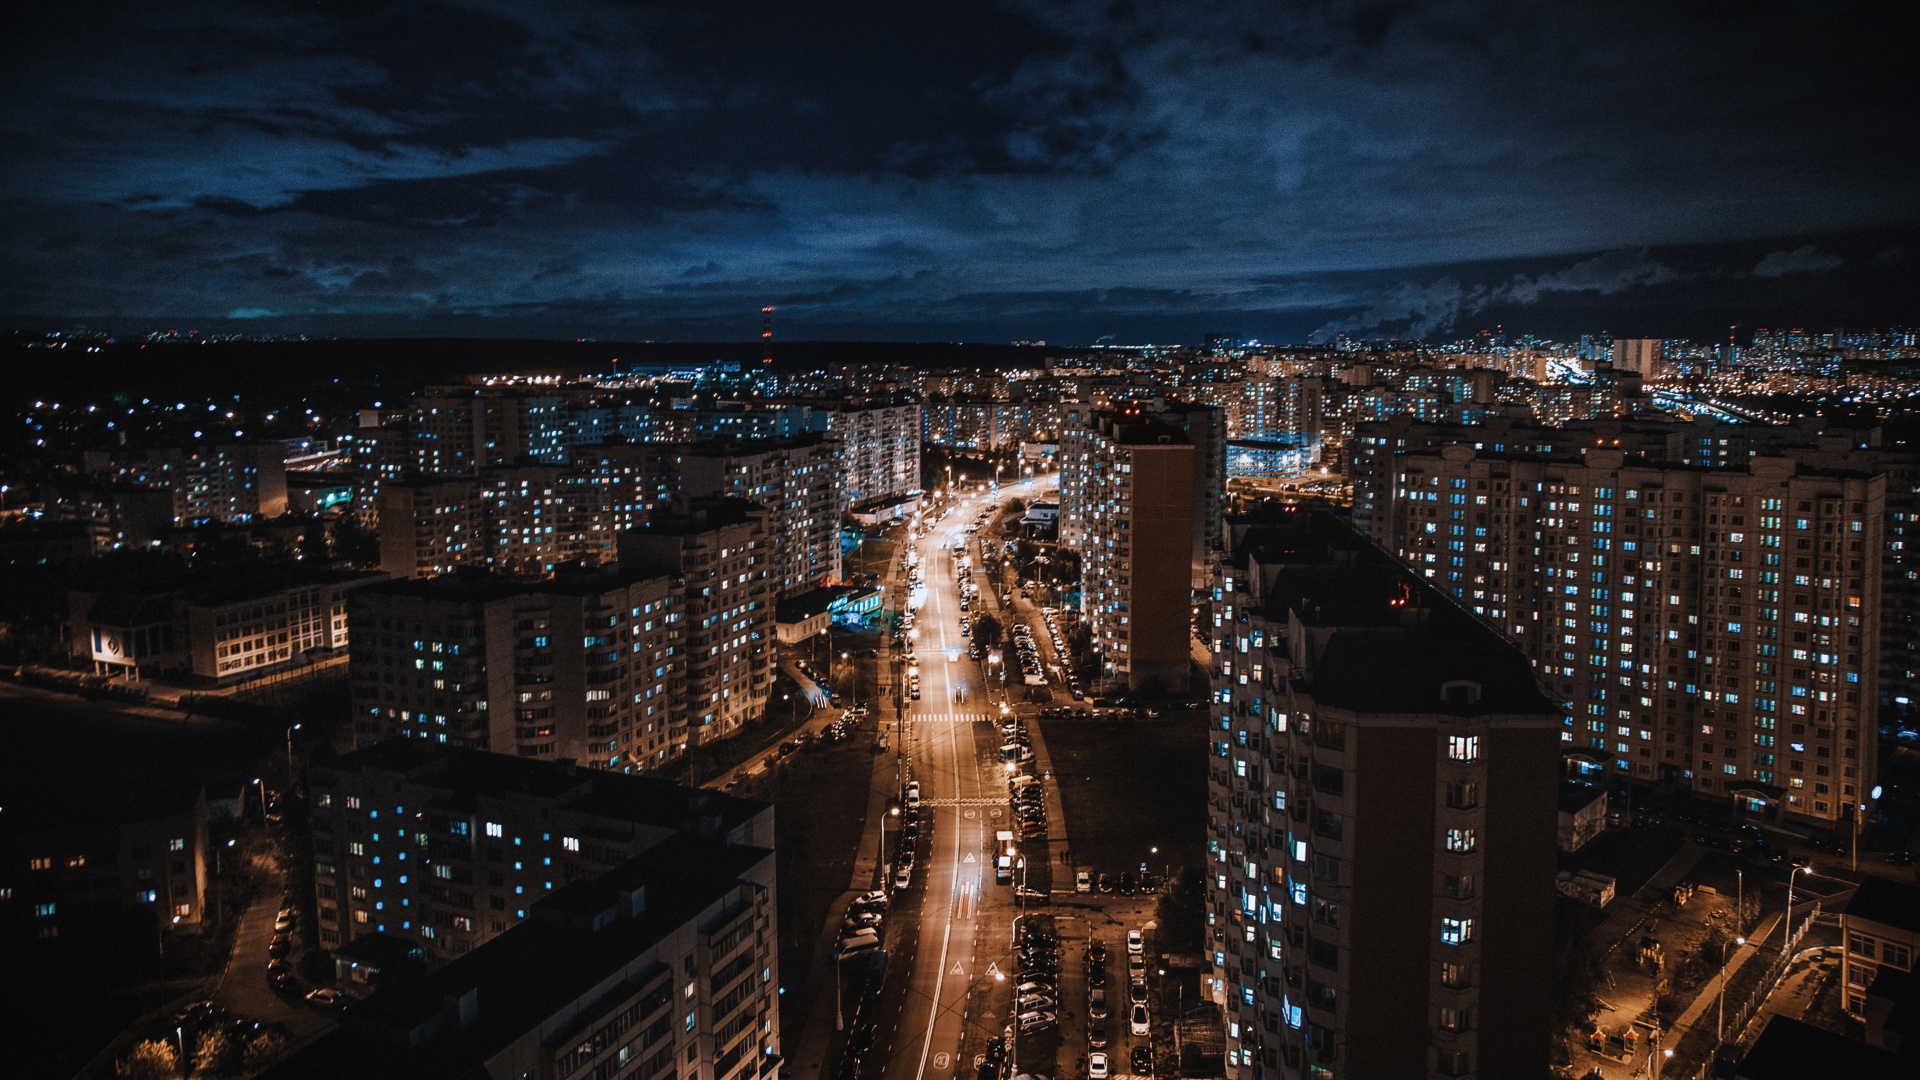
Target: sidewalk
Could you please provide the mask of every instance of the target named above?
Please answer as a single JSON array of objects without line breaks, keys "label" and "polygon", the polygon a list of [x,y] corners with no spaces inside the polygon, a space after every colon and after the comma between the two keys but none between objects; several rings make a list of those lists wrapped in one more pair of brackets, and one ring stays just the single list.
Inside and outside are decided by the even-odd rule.
[{"label": "sidewalk", "polygon": [[[815,989],[803,1026],[781,1048],[786,1063],[781,1076],[793,1080],[813,1080],[820,1076],[835,1035],[835,995],[824,990],[837,977],[832,951],[840,925],[853,898],[876,887],[880,853],[882,823],[887,803],[896,790],[896,770],[903,779],[910,765],[914,733],[912,724],[901,724],[892,691],[898,677],[897,665],[889,659],[881,660],[888,665],[875,700],[869,706],[881,733],[888,737],[888,751],[874,754],[864,826],[846,893],[834,900],[811,951],[809,986]],[[897,596],[900,555],[908,545],[901,544],[881,577],[888,596]]]}]

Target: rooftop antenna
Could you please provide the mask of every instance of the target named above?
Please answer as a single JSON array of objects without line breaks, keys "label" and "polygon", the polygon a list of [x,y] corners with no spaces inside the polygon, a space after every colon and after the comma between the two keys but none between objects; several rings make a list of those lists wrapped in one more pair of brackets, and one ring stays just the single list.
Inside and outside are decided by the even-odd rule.
[{"label": "rooftop antenna", "polygon": [[773,361],[771,349],[773,335],[772,324],[772,314],[775,309],[771,306],[762,307],[763,320],[763,331],[762,335],[764,351],[763,365],[771,365]]}]

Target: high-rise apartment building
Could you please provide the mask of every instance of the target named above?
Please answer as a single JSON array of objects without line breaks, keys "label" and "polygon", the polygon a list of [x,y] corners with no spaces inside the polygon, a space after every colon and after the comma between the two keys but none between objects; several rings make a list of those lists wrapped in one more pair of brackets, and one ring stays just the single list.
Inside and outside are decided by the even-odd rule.
[{"label": "high-rise apartment building", "polygon": [[737,498],[692,499],[687,513],[656,515],[642,528],[622,534],[622,563],[643,571],[676,575],[685,595],[682,609],[687,730],[683,743],[702,744],[735,734],[744,722],[762,715],[770,696],[775,656],[774,627],[778,590],[773,586],[779,548],[768,532],[769,515],[762,507]]},{"label": "high-rise apartment building", "polygon": [[1209,990],[1225,1012],[1227,1072],[1233,1078],[1537,1077],[1548,1069],[1560,709],[1539,688],[1525,658],[1506,641],[1331,517],[1288,514],[1267,522],[1234,523],[1232,550],[1219,566],[1214,603],[1209,845]]},{"label": "high-rise apartment building", "polygon": [[354,593],[350,607],[351,645],[350,679],[357,743],[362,746],[397,737],[624,771],[655,769],[685,748],[689,738],[684,646],[685,600],[678,578],[616,566],[566,569],[548,581],[515,580],[479,572],[389,583]]},{"label": "high-rise apartment building", "polygon": [[412,482],[389,482],[380,489],[375,501],[381,557],[380,568],[396,578],[422,577],[448,573],[462,565],[484,565],[486,558],[485,510],[476,481],[467,479],[437,479]]},{"label": "high-rise apartment building", "polygon": [[1666,342],[1662,339],[1617,339],[1612,342],[1610,357],[1613,368],[1634,372],[1645,378],[1654,378],[1667,374]]},{"label": "high-rise apartment building", "polygon": [[1457,445],[1393,458],[1389,511],[1372,519],[1375,538],[1420,574],[1516,641],[1548,682],[1574,705],[1561,734],[1563,751],[1579,770],[1686,787],[1698,795],[1739,800],[1749,808],[1828,825],[1847,820],[1875,766],[1885,476],[1813,467],[1782,458],[1754,458],[1744,466],[1706,469],[1632,457],[1608,446],[1571,454],[1498,452]]},{"label": "high-rise apartment building", "polygon": [[[1119,413],[1094,413],[1062,438],[1062,542],[1075,546],[1081,557],[1082,604],[1101,663],[1103,681],[1111,688],[1135,690],[1153,686],[1175,691],[1185,686],[1190,666],[1190,619],[1196,523],[1206,499],[1196,487],[1196,448],[1185,429],[1143,412],[1132,410]],[[1073,518],[1073,538],[1066,529],[1070,505]]]},{"label": "high-rise apartment building", "polygon": [[402,941],[438,965],[470,953],[527,918],[537,902],[571,887],[603,880],[629,861],[685,837],[717,855],[735,847],[762,852],[773,844],[773,807],[648,777],[615,774],[403,739],[388,741],[313,766],[310,773],[317,912],[322,944],[337,950],[375,933]]},{"label": "high-rise apartment building", "polygon": [[682,499],[727,498],[751,501],[764,509],[773,546],[769,580],[778,595],[792,595],[840,576],[839,526],[847,504],[839,442],[819,436],[759,442],[676,445],[656,459],[662,475]]}]

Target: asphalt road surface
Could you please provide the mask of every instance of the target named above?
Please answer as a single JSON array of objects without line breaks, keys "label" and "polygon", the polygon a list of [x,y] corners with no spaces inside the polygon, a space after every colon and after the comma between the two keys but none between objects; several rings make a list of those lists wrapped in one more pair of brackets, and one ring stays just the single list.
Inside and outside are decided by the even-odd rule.
[{"label": "asphalt road surface", "polygon": [[[978,1051],[1007,1024],[1012,982],[1000,977],[1008,973],[1015,906],[1013,887],[996,885],[993,870],[994,833],[1010,824],[1005,769],[998,760],[1000,695],[986,686],[961,634],[956,548],[965,555],[965,531],[989,498],[978,495],[963,501],[916,544],[926,593],[918,613],[912,653],[919,670],[921,696],[908,710],[910,773],[921,785],[923,834],[929,835],[905,896],[896,899],[895,911],[907,916],[917,906],[919,917],[898,919],[896,938],[909,934],[914,940],[889,940],[891,955],[910,964],[904,991],[865,1073],[891,1080],[971,1080]],[[1037,488],[1031,483],[1003,488],[996,498],[1031,498]]]}]

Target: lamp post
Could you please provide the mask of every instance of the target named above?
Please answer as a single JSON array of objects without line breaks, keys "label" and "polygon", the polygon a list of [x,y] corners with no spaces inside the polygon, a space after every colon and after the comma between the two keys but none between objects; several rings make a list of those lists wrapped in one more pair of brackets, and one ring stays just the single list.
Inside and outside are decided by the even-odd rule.
[{"label": "lamp post", "polygon": [[295,781],[295,769],[293,743],[293,733],[301,728],[302,724],[296,723],[286,728],[286,740],[289,782],[289,791],[293,788]]},{"label": "lamp post", "polygon": [[1790,949],[1792,941],[1792,915],[1794,878],[1800,872],[1811,868],[1808,866],[1795,865],[1790,872],[1787,899],[1786,914],[1783,932],[1783,940],[1782,953],[1784,957]]}]

